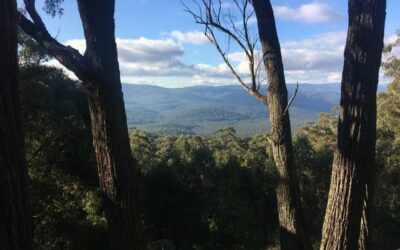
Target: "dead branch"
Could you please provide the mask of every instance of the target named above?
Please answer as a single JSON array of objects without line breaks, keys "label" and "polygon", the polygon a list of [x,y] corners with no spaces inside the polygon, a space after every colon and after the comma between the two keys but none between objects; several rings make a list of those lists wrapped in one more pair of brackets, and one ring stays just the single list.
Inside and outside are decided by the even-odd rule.
[{"label": "dead branch", "polygon": [[[250,94],[263,103],[267,105],[266,97],[259,92],[260,86],[264,80],[260,81],[261,62],[256,60],[256,47],[258,39],[252,39],[249,33],[249,22],[254,13],[254,9],[251,9],[251,4],[250,0],[232,0],[238,10],[241,21],[240,27],[237,26],[236,18],[229,10],[223,13],[221,0],[190,0],[197,8],[197,13],[191,8],[182,0],[181,0],[185,11],[193,17],[195,22],[204,26],[204,33],[210,42],[216,49],[235,78],[244,89]],[[237,71],[229,59],[229,49],[231,40],[243,51],[248,62],[250,83],[246,83],[242,77]],[[223,49],[220,42],[217,38],[215,30],[226,36],[228,40],[228,46],[227,51]]]},{"label": "dead branch", "polygon": [[283,117],[288,111],[288,110],[292,104],[297,95],[299,87],[299,83],[297,82],[294,94],[292,96],[282,115]]}]

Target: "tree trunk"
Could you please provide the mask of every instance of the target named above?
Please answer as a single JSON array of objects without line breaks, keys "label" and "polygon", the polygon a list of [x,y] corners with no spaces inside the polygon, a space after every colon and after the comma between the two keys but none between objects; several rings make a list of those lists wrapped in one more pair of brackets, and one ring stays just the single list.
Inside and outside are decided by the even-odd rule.
[{"label": "tree trunk", "polygon": [[134,249],[144,249],[144,244],[141,233],[141,222],[139,210],[135,176],[135,162],[131,153],[122,90],[115,38],[114,13],[114,1],[106,0],[99,1],[85,0],[78,0],[79,11],[81,16],[87,45],[85,56],[90,65],[89,74],[86,79],[86,92],[90,109],[93,143],[95,149],[101,190],[103,195],[103,203],[108,225],[108,230],[112,248],[121,250]]},{"label": "tree trunk", "polygon": [[17,49],[16,0],[0,0],[0,110],[0,250],[28,250],[33,248],[31,208],[30,200],[28,194],[27,174],[21,116],[21,111],[19,99],[17,78],[18,72]]},{"label": "tree trunk", "polygon": [[363,207],[362,209],[361,224],[359,240],[358,245],[359,243],[359,250],[367,250],[372,249],[371,244],[371,234],[370,230],[372,230],[372,221],[371,217],[373,206],[373,200],[375,192],[375,166],[372,166],[371,172],[367,181],[366,189],[364,193]]},{"label": "tree trunk", "polygon": [[74,48],[61,44],[50,35],[35,8],[35,0],[24,0],[27,10],[32,21],[19,13],[19,25],[23,31],[37,41],[48,53],[56,58],[60,63],[73,72],[81,80],[85,90],[90,109],[93,140],[97,163],[100,187],[102,192],[104,209],[108,225],[109,237],[112,249],[123,250],[140,250],[145,248],[142,232],[142,222],[138,204],[139,200],[136,179],[135,161],[131,153],[121,84],[117,50],[115,39],[115,24],[114,20],[115,0],[77,0],[86,41],[86,51],[84,57]]},{"label": "tree trunk", "polygon": [[358,249],[361,220],[365,201],[371,202],[366,195],[368,180],[373,180],[374,170],[376,135],[376,96],[383,45],[385,16],[386,0],[349,0],[349,25],[347,41],[344,56],[345,60],[342,77],[342,83],[337,145],[335,150],[330,189],[322,236],[321,249]]},{"label": "tree trunk", "polygon": [[262,47],[264,64],[267,73],[268,85],[267,101],[270,115],[270,124],[272,128],[270,141],[272,148],[274,160],[277,168],[279,178],[276,189],[278,207],[280,230],[280,239],[281,249],[301,249],[308,250],[312,248],[305,232],[301,211],[299,187],[294,161],[290,120],[288,108],[288,94],[285,79],[281,51],[271,4],[269,0],[253,0],[253,4],[258,22],[258,27],[260,40]]}]

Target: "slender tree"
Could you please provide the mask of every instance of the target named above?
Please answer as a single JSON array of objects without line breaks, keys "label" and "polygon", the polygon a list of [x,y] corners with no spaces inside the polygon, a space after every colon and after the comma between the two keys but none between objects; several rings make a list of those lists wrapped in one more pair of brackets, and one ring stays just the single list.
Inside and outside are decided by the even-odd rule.
[{"label": "slender tree", "polygon": [[294,160],[289,112],[288,94],[286,86],[281,50],[276,28],[272,6],[270,1],[262,0],[253,0],[253,3],[258,23],[258,28],[260,40],[262,47],[263,60],[268,79],[268,87],[267,98],[270,117],[270,123],[272,128],[270,141],[276,166],[279,174],[278,184],[276,189],[277,195],[279,218],[281,230],[281,249],[311,249],[310,243],[305,232],[304,224],[301,212],[299,189]]},{"label": "slender tree", "polygon": [[[142,225],[138,205],[138,200],[135,177],[135,162],[130,149],[126,117],[121,86],[119,66],[115,38],[115,27],[114,18],[115,0],[77,0],[79,11],[81,18],[86,41],[86,51],[83,56],[76,50],[60,43],[50,35],[35,8],[35,0],[23,0],[31,21],[19,12],[19,26],[52,56],[57,59],[60,63],[70,70],[82,81],[89,105],[94,148],[96,156],[100,186],[103,198],[103,205],[108,225],[109,238],[113,249],[127,250],[132,249],[144,249],[144,245],[142,233]],[[62,1],[49,1],[51,7],[58,7]]]},{"label": "slender tree", "polygon": [[[349,25],[346,45],[344,55],[344,65],[342,77],[341,98],[339,116],[338,133],[333,165],[329,196],[322,234],[321,249],[365,249],[368,239],[369,216],[373,190],[376,135],[376,97],[383,46],[385,18],[386,0],[349,0]],[[359,240],[363,244],[359,246]]]},{"label": "slender tree", "polygon": [[32,249],[33,243],[31,208],[30,200],[28,194],[27,174],[21,116],[21,111],[18,92],[18,83],[17,79],[18,71],[17,46],[17,33],[16,0],[1,0],[0,3],[0,105],[0,250],[17,250]]},{"label": "slender tree", "polygon": [[[281,51],[272,7],[269,0],[232,0],[239,13],[237,18],[232,12],[224,13],[221,1],[206,0],[194,1],[199,9],[197,14],[186,5],[186,10],[194,17],[195,22],[205,26],[205,34],[215,47],[234,76],[245,90],[268,107],[271,127],[271,135],[269,139],[278,175],[276,190],[279,217],[281,249],[311,249],[311,245],[307,236],[302,217],[300,201],[299,185],[296,172],[293,152],[289,108],[297,92],[297,87],[293,98],[288,101],[288,93],[286,85]],[[222,48],[222,44],[218,40],[216,30],[227,36],[229,46],[232,41],[243,51],[249,67],[248,84],[244,78],[234,67],[229,58],[229,53]],[[250,26],[249,22],[254,14],[257,18],[259,39],[251,38]],[[260,91],[261,84],[267,79],[268,90],[266,95]],[[257,40],[261,41],[261,57],[257,52]],[[261,71],[263,64],[267,76],[264,80]]]}]

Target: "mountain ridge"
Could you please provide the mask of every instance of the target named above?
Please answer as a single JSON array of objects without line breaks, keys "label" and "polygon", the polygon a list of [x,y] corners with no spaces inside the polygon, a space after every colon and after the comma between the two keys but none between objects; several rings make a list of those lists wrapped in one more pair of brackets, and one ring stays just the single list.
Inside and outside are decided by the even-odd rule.
[{"label": "mountain ridge", "polygon": [[[178,88],[167,88],[154,85],[122,84],[128,123],[129,127],[136,127],[152,133],[166,135],[191,134],[210,135],[214,130],[230,126],[235,128],[239,134],[249,136],[254,134],[268,131],[268,113],[266,107],[257,100],[248,94],[239,85],[207,86],[194,86]],[[296,130],[306,121],[314,121],[318,119],[318,114],[324,112],[331,112],[333,108],[339,104],[340,96],[340,84],[330,83],[332,84],[299,84],[298,92],[290,108],[290,112],[292,120],[292,129]],[[293,94],[297,84],[288,84],[289,99]],[[380,86],[380,91],[384,90],[386,86]]]}]

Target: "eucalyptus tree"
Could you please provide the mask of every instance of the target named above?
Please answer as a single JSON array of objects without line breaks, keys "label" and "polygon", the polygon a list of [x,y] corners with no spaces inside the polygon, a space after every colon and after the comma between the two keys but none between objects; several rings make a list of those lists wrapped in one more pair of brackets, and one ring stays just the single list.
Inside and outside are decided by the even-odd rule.
[{"label": "eucalyptus tree", "polygon": [[[193,0],[192,6],[183,2],[187,12],[193,16],[195,22],[203,26],[205,35],[214,46],[230,71],[243,88],[247,92],[266,106],[269,111],[270,124],[272,129],[270,137],[268,137],[277,171],[278,178],[276,188],[280,229],[280,241],[282,249],[311,249],[302,218],[299,187],[293,152],[289,108],[297,92],[297,87],[292,98],[289,101],[280,46],[272,6],[270,0],[233,0],[230,6],[224,6],[221,0]],[[240,49],[243,54],[248,65],[248,75],[243,75],[235,66],[230,58],[231,55],[229,49],[234,46]],[[253,37],[251,25],[254,15],[257,21],[258,36]],[[267,94],[263,93],[260,86],[267,81]],[[221,36],[225,37],[227,42],[221,41]],[[259,41],[262,48],[258,47]]]},{"label": "eucalyptus tree", "polygon": [[368,249],[368,243],[370,222],[369,217],[374,186],[375,164],[377,105],[377,89],[383,46],[385,20],[386,0],[349,0],[349,24],[346,45],[344,55],[344,66],[342,76],[338,130],[329,195],[322,234],[321,249]]},{"label": "eucalyptus tree", "polygon": [[[81,81],[85,91],[89,106],[93,139],[93,144],[96,156],[100,187],[103,199],[103,205],[107,221],[109,236],[112,249],[144,249],[144,243],[142,233],[142,226],[138,203],[139,199],[137,191],[135,161],[131,153],[128,134],[127,123],[121,86],[120,74],[115,37],[115,24],[114,20],[115,0],[77,0],[78,7],[81,19],[86,42],[86,50],[83,56],[74,48],[64,45],[51,36],[36,9],[34,0],[24,0],[26,11],[29,18],[19,12],[19,26],[24,32],[35,40],[44,50],[77,76]],[[62,12],[62,0],[51,0],[46,2],[45,10],[52,16]]]},{"label": "eucalyptus tree", "polygon": [[16,0],[1,0],[0,3],[0,105],[0,249],[9,250],[27,250],[32,249],[33,245],[31,206],[28,191],[27,172],[24,145],[24,138],[22,129],[21,112],[18,90],[17,28]]}]

